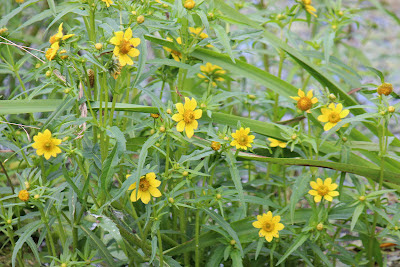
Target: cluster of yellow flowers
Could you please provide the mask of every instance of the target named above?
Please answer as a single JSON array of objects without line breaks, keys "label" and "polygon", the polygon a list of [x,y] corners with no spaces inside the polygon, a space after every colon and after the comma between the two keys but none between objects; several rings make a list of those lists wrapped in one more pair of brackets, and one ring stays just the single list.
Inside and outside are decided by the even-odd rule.
[{"label": "cluster of yellow flowers", "polygon": [[[336,105],[334,103],[330,103],[327,108],[321,108],[322,115],[318,116],[318,120],[327,124],[324,125],[324,130],[327,131],[334,127],[339,122],[349,114],[349,110],[343,110],[343,105],[340,103]],[[300,110],[305,111],[309,113],[314,104],[318,103],[318,100],[315,96],[314,98],[312,90],[308,91],[307,94],[299,88],[298,92],[298,96],[294,97],[290,97],[297,102],[297,106]]]},{"label": "cluster of yellow flowers", "polygon": [[[259,235],[261,237],[265,237],[266,241],[271,242],[275,236],[275,238],[279,238],[279,231],[284,230],[284,224],[280,223],[281,217],[279,216],[273,216],[271,211],[267,211],[269,212],[257,216],[257,220],[251,224],[256,228],[260,228]],[[334,197],[339,195],[339,192],[334,190],[339,186],[335,183],[332,183],[332,179],[328,178],[323,181],[319,178],[317,178],[317,182],[311,181],[309,185],[313,188],[308,193],[314,197],[314,201],[318,203],[323,199],[327,201],[332,201]],[[320,223],[316,226],[318,230],[322,230],[324,225]]]},{"label": "cluster of yellow flowers", "polygon": [[[46,52],[45,57],[50,61],[54,59],[60,47],[60,43],[65,40],[69,38],[74,36],[76,34],[70,34],[64,35],[63,32],[63,24],[62,22],[59,26],[57,34],[54,35],[50,37],[49,41],[51,45],[51,46]],[[61,50],[59,54],[65,54],[66,52],[66,50],[64,49],[62,50]],[[68,56],[63,55],[65,56],[61,56],[62,59],[64,59]]]},{"label": "cluster of yellow flowers", "polygon": [[209,78],[212,82],[212,86],[216,86],[216,83],[213,81],[223,82],[224,80],[224,78],[220,76],[226,74],[226,71],[221,68],[220,66],[211,64],[212,63],[207,62],[206,65],[200,66],[200,71],[201,69],[202,74],[197,74],[198,77],[202,79],[204,79],[205,82],[209,82]]}]

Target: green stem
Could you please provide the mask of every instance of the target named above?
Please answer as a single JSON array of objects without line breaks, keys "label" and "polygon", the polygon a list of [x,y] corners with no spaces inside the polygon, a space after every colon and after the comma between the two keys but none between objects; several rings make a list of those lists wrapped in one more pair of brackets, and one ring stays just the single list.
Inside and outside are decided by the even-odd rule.
[{"label": "green stem", "polygon": [[52,236],[50,227],[48,223],[47,217],[45,213],[41,204],[40,204],[37,206],[40,212],[43,223],[44,223],[47,230],[47,238],[46,238],[50,246],[51,252],[53,257],[57,257],[57,253],[56,252],[54,243],[53,238]]},{"label": "green stem", "polygon": [[195,267],[199,267],[201,262],[200,261],[200,257],[199,242],[200,224],[200,213],[199,209],[196,210],[195,225]]}]

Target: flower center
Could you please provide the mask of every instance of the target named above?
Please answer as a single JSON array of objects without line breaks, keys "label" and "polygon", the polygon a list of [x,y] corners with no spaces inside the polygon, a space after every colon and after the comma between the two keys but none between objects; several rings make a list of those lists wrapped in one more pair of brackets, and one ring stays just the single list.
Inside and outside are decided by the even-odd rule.
[{"label": "flower center", "polygon": [[193,111],[189,110],[186,110],[183,116],[183,118],[185,122],[185,123],[189,124],[193,122],[195,120],[195,116]]},{"label": "flower center", "polygon": [[139,186],[139,189],[144,192],[145,191],[147,191],[150,186],[150,183],[145,179],[141,179]]},{"label": "flower center", "polygon": [[129,51],[134,47],[130,44],[129,40],[123,39],[120,44],[120,52],[121,54],[125,54],[129,53]]},{"label": "flower center", "polygon": [[300,110],[305,111],[309,110],[312,106],[312,103],[310,98],[306,97],[301,97],[298,101],[297,105]]},{"label": "flower center", "polygon": [[329,189],[327,186],[323,185],[321,185],[317,190],[319,195],[322,196],[324,196],[328,194],[330,190]]},{"label": "flower center", "polygon": [[270,232],[274,230],[275,226],[275,224],[271,222],[266,222],[263,226],[262,228],[267,232]]},{"label": "flower center", "polygon": [[179,51],[173,50],[172,49],[171,53],[179,57],[180,58],[181,57],[181,53]]},{"label": "flower center", "polygon": [[246,135],[245,137],[244,135],[240,137],[239,137],[237,141],[240,145],[246,145],[248,143],[248,139]]},{"label": "flower center", "polygon": [[47,150],[51,150],[52,146],[52,142],[49,140],[50,141],[46,141],[44,144],[44,149]]},{"label": "flower center", "polygon": [[334,123],[336,123],[340,121],[340,116],[339,114],[335,112],[331,112],[328,117],[329,122]]}]

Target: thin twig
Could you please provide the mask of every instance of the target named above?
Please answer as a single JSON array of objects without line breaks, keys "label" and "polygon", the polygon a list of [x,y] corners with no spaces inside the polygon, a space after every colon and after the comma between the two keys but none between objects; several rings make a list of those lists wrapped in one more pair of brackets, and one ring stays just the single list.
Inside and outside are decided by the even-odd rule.
[{"label": "thin twig", "polygon": [[1,38],[9,42],[10,44],[8,45],[12,44],[12,45],[17,47],[20,48],[20,49],[25,51],[36,58],[43,63],[45,63],[45,61],[44,61],[35,55],[33,54],[29,51],[24,48],[23,47],[23,46],[16,44],[13,42],[1,36],[0,37]]}]

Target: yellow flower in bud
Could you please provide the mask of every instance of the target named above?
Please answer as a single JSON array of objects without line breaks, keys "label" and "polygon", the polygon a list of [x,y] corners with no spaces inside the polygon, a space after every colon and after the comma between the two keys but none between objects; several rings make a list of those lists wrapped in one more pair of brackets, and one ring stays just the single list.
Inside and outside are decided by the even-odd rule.
[{"label": "yellow flower in bud", "polygon": [[24,182],[25,187],[28,191],[30,187],[30,183],[26,181],[27,182]]},{"label": "yellow flower in bud", "polygon": [[34,136],[34,139],[35,143],[32,144],[32,147],[37,150],[36,151],[37,155],[41,156],[43,154],[47,161],[51,156],[55,157],[58,155],[57,154],[61,153],[61,149],[57,146],[61,144],[61,139],[54,138],[52,137],[52,133],[47,129],[42,133],[38,133],[38,135]]},{"label": "yellow flower in bud", "polygon": [[1,28],[0,29],[0,35],[1,35],[7,31],[8,29],[5,27]]},{"label": "yellow flower in bud", "polygon": [[185,104],[179,103],[175,104],[178,111],[178,113],[173,115],[172,118],[174,121],[178,122],[176,128],[178,132],[183,132],[185,129],[185,132],[188,138],[191,138],[194,134],[194,130],[198,128],[198,124],[197,119],[200,119],[202,115],[202,110],[200,109],[195,110],[197,106],[197,101],[193,98],[190,100],[189,98],[185,97]]},{"label": "yellow flower in bud", "polygon": [[111,4],[113,4],[113,1],[111,0],[103,0],[101,1],[105,2],[107,7],[110,7]]},{"label": "yellow flower in bud", "polygon": [[24,3],[25,0],[15,0],[16,3],[20,3],[18,4]]},{"label": "yellow flower in bud", "polygon": [[189,27],[189,31],[191,32],[194,37],[198,36],[202,39],[208,38],[208,35],[206,33],[202,32],[203,30],[203,28],[201,27],[193,28],[195,27]]},{"label": "yellow flower in bud", "polygon": [[359,198],[359,201],[363,202],[361,201],[365,201],[366,197],[364,196],[359,196],[358,200]]},{"label": "yellow flower in bud", "polygon": [[280,146],[278,147],[285,148],[287,145],[287,143],[281,141],[276,139],[270,138],[268,138],[268,141],[272,142],[270,143],[270,147],[275,147]]},{"label": "yellow flower in bud", "polygon": [[308,91],[306,96],[305,92],[300,89],[298,89],[298,96],[294,97],[290,97],[294,100],[297,101],[297,106],[300,110],[310,112],[311,107],[312,109],[313,104],[316,104],[318,101],[319,100],[315,97],[313,97],[313,93],[312,90]]},{"label": "yellow flower in bud", "polygon": [[18,197],[20,200],[25,202],[29,200],[29,192],[26,190],[21,190],[18,195]]},{"label": "yellow flower in bud", "polygon": [[186,0],[184,4],[184,7],[189,10],[193,9],[194,8],[196,4],[195,1],[191,0]]},{"label": "yellow flower in bud", "polygon": [[[171,49],[167,47],[163,47],[167,52],[171,53],[171,54],[175,61],[180,62],[180,60],[182,56],[181,52],[174,50]],[[182,44],[181,37],[178,37],[176,40],[176,41],[178,44]],[[169,37],[167,37],[168,42],[169,41],[173,41],[174,40]]]},{"label": "yellow flower in bud", "polygon": [[323,230],[324,226],[322,223],[319,223],[316,227],[318,231],[319,231]]},{"label": "yellow flower in bud", "polygon": [[166,111],[167,114],[172,114],[172,110],[168,108]]},{"label": "yellow flower in bud", "polygon": [[211,142],[211,148],[215,151],[219,151],[217,150],[221,149],[221,143],[214,141]]},{"label": "yellow flower in bud", "polygon": [[247,150],[248,147],[252,147],[251,142],[252,144],[255,137],[254,135],[249,135],[250,131],[250,128],[243,129],[245,128],[241,127],[238,131],[237,129],[236,132],[231,134],[234,139],[230,144],[232,146],[236,146],[236,149],[242,149]]},{"label": "yellow flower in bud", "polygon": [[140,24],[144,23],[145,19],[146,18],[142,15],[141,15],[139,16],[138,16],[136,20],[138,24]]},{"label": "yellow flower in bud", "polygon": [[340,192],[336,191],[333,191],[339,186],[335,183],[332,183],[332,179],[330,178],[325,179],[325,181],[321,181],[323,180],[319,178],[317,178],[317,182],[311,181],[310,184],[313,189],[308,192],[310,195],[314,196],[314,201],[316,202],[320,202],[323,198],[328,201],[332,201],[333,197],[338,196]]},{"label": "yellow flower in bud", "polygon": [[150,116],[155,119],[159,118],[160,115],[156,113],[150,113]]},{"label": "yellow flower in bud", "polygon": [[382,95],[382,94],[387,96],[388,95],[392,93],[393,89],[393,85],[390,83],[384,83],[380,85],[377,89],[378,94],[381,95]]},{"label": "yellow flower in bud", "polygon": [[[136,188],[136,182],[131,185],[128,189],[129,190],[133,190],[131,194],[130,198],[132,202],[135,202],[140,199],[145,204],[146,204],[150,201],[152,196],[155,197],[160,197],[161,193],[157,187],[159,187],[161,183],[161,181],[157,180],[154,172],[152,172],[145,175],[140,178],[139,187],[137,191]],[[129,176],[131,175],[127,175],[127,179]]]},{"label": "yellow flower in bud", "polygon": [[97,50],[101,50],[103,48],[103,44],[101,43],[96,43],[95,46],[96,51]]},{"label": "yellow flower in bud", "polygon": [[272,212],[270,211],[266,214],[261,215],[257,215],[257,221],[253,222],[252,225],[256,228],[260,228],[259,235],[261,237],[265,237],[265,238],[268,242],[272,241],[274,237],[279,239],[279,231],[284,230],[284,226],[281,222],[280,224],[281,217],[279,216],[273,216]]},{"label": "yellow flower in bud", "polygon": [[335,106],[335,105],[336,104],[333,103],[329,104],[328,108],[321,108],[321,111],[322,115],[318,116],[318,120],[322,122],[327,122],[324,126],[324,130],[327,131],[334,127],[337,123],[341,121],[341,119],[346,117],[349,113],[349,110],[342,110],[344,106],[340,103]]},{"label": "yellow flower in bud", "polygon": [[395,112],[395,108],[393,106],[389,106],[388,108],[388,112],[391,113]]},{"label": "yellow flower in bud", "polygon": [[116,57],[118,57],[119,62],[121,66],[125,66],[126,64],[131,65],[133,64],[131,57],[135,57],[139,56],[140,52],[136,47],[140,44],[140,38],[132,38],[132,32],[131,28],[128,28],[125,32],[121,31],[115,32],[115,36],[111,38],[110,43],[111,43],[116,46],[115,47],[113,52]]}]

